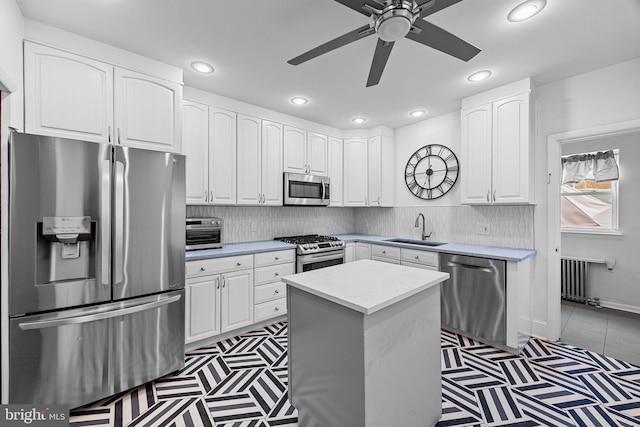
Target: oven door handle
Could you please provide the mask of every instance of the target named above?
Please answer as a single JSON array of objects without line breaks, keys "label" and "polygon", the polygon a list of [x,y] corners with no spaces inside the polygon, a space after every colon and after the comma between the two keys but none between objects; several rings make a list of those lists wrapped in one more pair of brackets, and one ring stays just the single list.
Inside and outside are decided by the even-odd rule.
[{"label": "oven door handle", "polygon": [[314,262],[340,258],[336,255],[340,254],[343,259],[345,255],[345,250],[339,251],[334,251],[315,254],[308,254],[299,256],[302,262],[305,263]]}]

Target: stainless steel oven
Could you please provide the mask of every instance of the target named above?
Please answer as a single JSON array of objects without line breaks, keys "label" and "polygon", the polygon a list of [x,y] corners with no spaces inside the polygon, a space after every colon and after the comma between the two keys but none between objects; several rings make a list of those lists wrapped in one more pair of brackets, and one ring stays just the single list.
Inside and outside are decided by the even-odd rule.
[{"label": "stainless steel oven", "polygon": [[296,273],[308,271],[340,264],[344,264],[346,252],[345,247],[345,242],[333,236],[323,236],[322,235],[308,235],[285,237],[281,237],[274,239],[281,241],[297,245],[296,253],[297,253]]},{"label": "stainless steel oven", "polygon": [[186,221],[186,250],[195,250],[219,248],[223,247],[223,219],[214,217],[212,218],[188,218]]},{"label": "stainless steel oven", "polygon": [[325,176],[318,176],[292,173],[284,172],[284,205],[319,206],[329,206],[330,202],[330,178]]}]

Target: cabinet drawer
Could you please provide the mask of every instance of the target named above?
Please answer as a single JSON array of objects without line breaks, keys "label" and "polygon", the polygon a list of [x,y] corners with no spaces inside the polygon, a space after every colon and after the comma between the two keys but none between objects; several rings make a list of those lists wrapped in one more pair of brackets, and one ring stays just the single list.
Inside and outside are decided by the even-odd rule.
[{"label": "cabinet drawer", "polygon": [[254,308],[254,321],[256,322],[273,317],[282,315],[286,313],[286,297],[267,302],[256,304]]},{"label": "cabinet drawer", "polygon": [[422,264],[408,261],[402,261],[402,265],[405,266],[422,269],[436,271],[438,271],[438,267],[433,265],[426,264]]},{"label": "cabinet drawer", "polygon": [[393,264],[400,265],[401,263],[400,259],[396,259],[384,257],[376,256],[372,256],[372,260],[382,262]]},{"label": "cabinet drawer", "polygon": [[253,255],[245,255],[241,256],[236,256],[186,262],[186,277],[193,277],[219,273],[253,268]]},{"label": "cabinet drawer", "polygon": [[286,285],[283,281],[275,282],[263,285],[257,286],[254,289],[254,303],[257,304],[276,299],[284,297],[286,294]]},{"label": "cabinet drawer", "polygon": [[396,247],[387,246],[379,245],[371,245],[372,257],[382,257],[391,258],[399,260],[400,258],[400,248]]},{"label": "cabinet drawer", "polygon": [[282,264],[265,267],[255,268],[255,284],[259,285],[276,281],[280,281],[281,277],[288,275],[291,275],[295,273],[295,264],[291,263],[286,264]]},{"label": "cabinet drawer", "polygon": [[255,266],[258,267],[282,263],[295,262],[295,249],[286,250],[269,252],[258,253],[254,254],[255,260]]},{"label": "cabinet drawer", "polygon": [[429,265],[434,267],[437,269],[439,264],[438,257],[438,253],[434,252],[415,250],[402,248],[401,253],[401,257],[402,261],[406,261],[414,263]]}]

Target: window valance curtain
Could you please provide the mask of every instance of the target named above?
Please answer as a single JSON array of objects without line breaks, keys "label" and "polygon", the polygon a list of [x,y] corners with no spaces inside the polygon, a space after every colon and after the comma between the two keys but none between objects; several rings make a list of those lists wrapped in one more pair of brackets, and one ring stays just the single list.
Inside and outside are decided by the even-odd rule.
[{"label": "window valance curtain", "polygon": [[562,157],[563,184],[580,182],[584,180],[592,180],[599,182],[618,180],[619,176],[619,172],[618,167],[613,150],[587,154],[582,154],[564,157]]}]

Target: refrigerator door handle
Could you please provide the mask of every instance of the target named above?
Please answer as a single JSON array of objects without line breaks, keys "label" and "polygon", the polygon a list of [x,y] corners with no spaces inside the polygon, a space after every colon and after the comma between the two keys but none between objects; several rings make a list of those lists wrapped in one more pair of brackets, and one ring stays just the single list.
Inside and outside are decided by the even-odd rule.
[{"label": "refrigerator door handle", "polygon": [[72,317],[46,320],[18,323],[21,330],[29,330],[42,329],[52,327],[57,327],[74,324],[81,324],[126,315],[157,308],[167,305],[177,301],[181,298],[181,294],[165,297],[156,301],[136,305],[124,308],[103,312],[93,313]]},{"label": "refrigerator door handle", "polygon": [[100,202],[101,210],[100,215],[101,263],[101,283],[104,285],[110,285],[110,221],[109,221],[111,209],[110,176],[111,160],[102,160],[102,166],[100,187]]},{"label": "refrigerator door handle", "polygon": [[124,249],[124,191],[125,181],[124,172],[124,163],[116,160],[115,165],[115,177],[114,181],[115,193],[114,202],[115,206],[114,213],[114,255],[113,259],[114,265],[114,283],[121,283],[123,279]]}]

